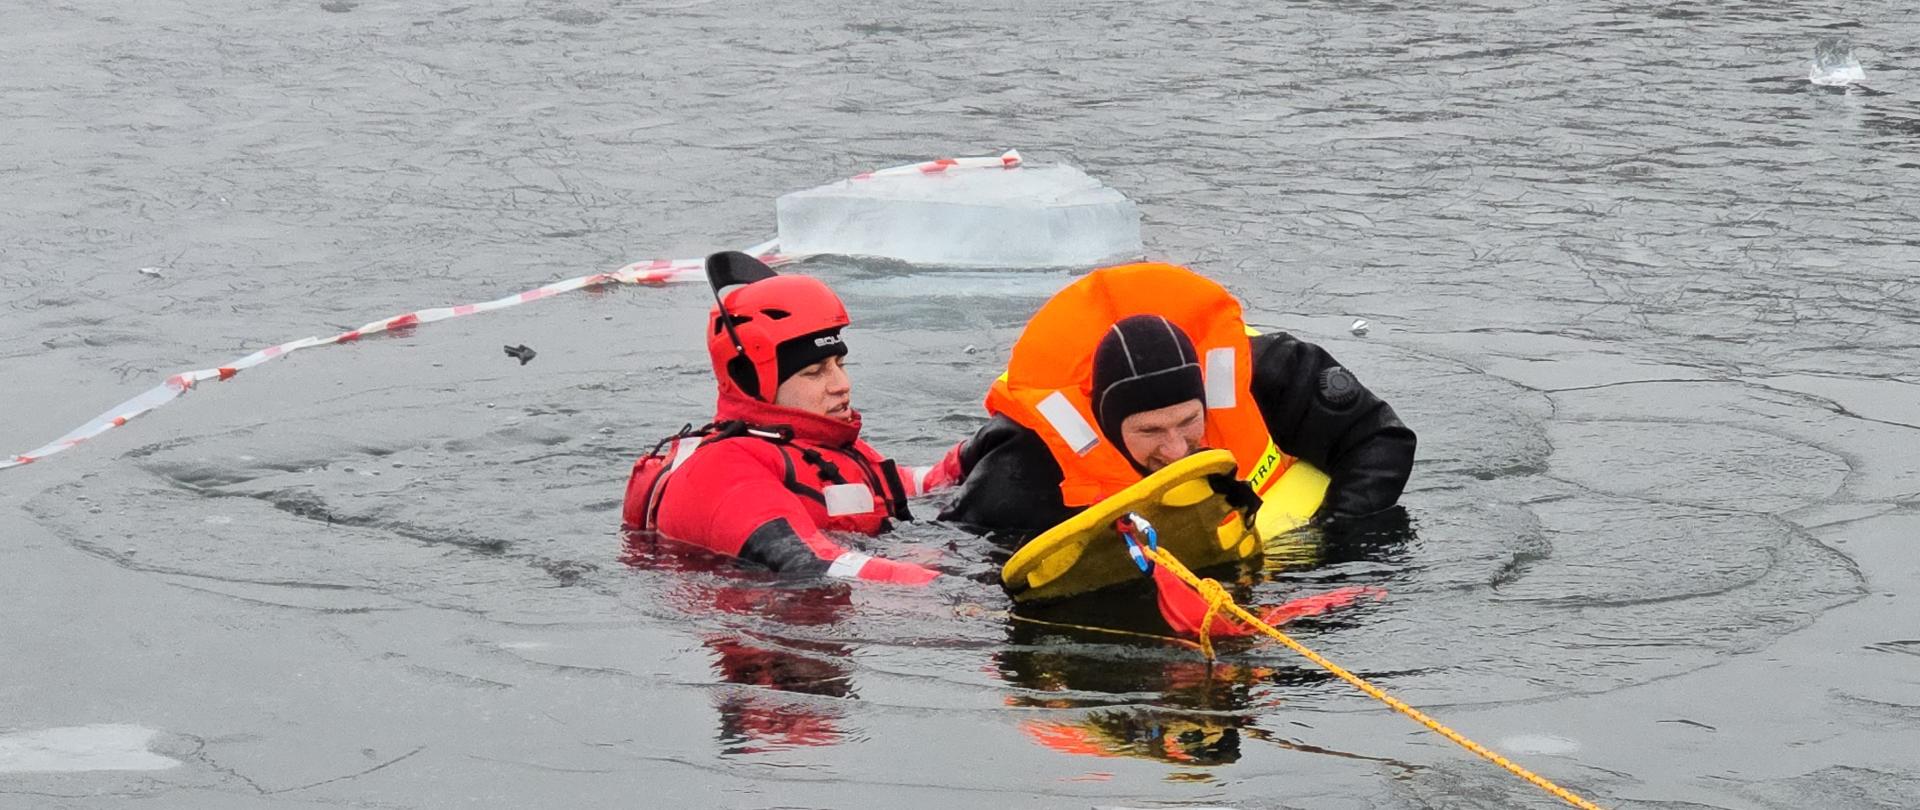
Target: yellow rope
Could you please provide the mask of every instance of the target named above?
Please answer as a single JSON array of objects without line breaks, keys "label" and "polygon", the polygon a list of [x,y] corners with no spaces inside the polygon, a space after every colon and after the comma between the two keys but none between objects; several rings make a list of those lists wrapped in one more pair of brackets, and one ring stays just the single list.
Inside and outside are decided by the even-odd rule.
[{"label": "yellow rope", "polygon": [[[1215,653],[1210,639],[1212,623],[1222,606],[1235,604],[1218,581],[1210,579],[1200,580],[1195,586],[1202,597],[1206,599],[1208,607],[1198,633],[1199,643],[1201,650],[1209,662],[1215,660]],[[1171,570],[1178,576],[1182,570]],[[1190,578],[1192,572],[1187,572]]]},{"label": "yellow rope", "polygon": [[1327,671],[1451,741],[1529,782],[1571,805],[1586,810],[1601,810],[1598,806],[1465,737],[1321,656],[1265,622],[1233,601],[1216,580],[1198,578],[1165,549],[1142,549],[1183,581],[1192,586],[1209,601],[1209,609],[1200,631],[1200,647],[1211,661],[1213,657],[1209,636],[1211,621],[1218,610],[1223,607],[1243,621],[1268,635]]}]

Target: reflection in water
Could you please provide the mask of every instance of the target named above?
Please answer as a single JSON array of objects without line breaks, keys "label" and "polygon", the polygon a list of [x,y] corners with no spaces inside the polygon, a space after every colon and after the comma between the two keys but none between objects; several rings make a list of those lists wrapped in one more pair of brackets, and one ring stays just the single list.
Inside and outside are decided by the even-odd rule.
[{"label": "reflection in water", "polygon": [[1262,566],[1267,572],[1300,571],[1351,562],[1404,563],[1403,550],[1416,535],[1405,507],[1395,506],[1377,514],[1329,525],[1304,528],[1268,539],[1264,546]]},{"label": "reflection in water", "polygon": [[[1239,760],[1240,730],[1252,721],[1253,686],[1272,676],[1271,669],[1228,664],[1208,665],[1188,649],[1143,642],[1130,646],[1115,646],[1118,635],[1070,626],[1087,621],[1105,621],[1100,627],[1148,634],[1154,629],[1143,613],[1158,621],[1151,594],[1130,586],[1107,592],[1124,591],[1126,598],[1091,607],[1098,600],[1082,598],[1033,611],[1061,624],[1039,624],[1018,618],[1009,624],[1010,646],[994,656],[998,671],[1006,681],[1027,691],[1008,697],[1009,706],[1071,710],[1024,722],[1021,730],[1036,742],[1063,753],[1139,757],[1181,764],[1218,765]],[[1112,707],[1130,697],[1143,699],[1155,705]],[[1128,611],[1134,603],[1148,606],[1145,611]]]},{"label": "reflection in water", "polygon": [[[854,698],[849,669],[834,662],[851,655],[844,645],[790,642],[795,649],[784,649],[735,637],[711,637],[705,644],[719,655],[714,668],[726,682],[781,692],[837,698]],[[726,691],[715,704],[721,718],[718,738],[724,754],[748,754],[783,748],[827,746],[840,742],[841,734],[836,722],[844,715],[834,704],[787,699],[757,689]]]},{"label": "reflection in water", "polygon": [[[1276,677],[1273,668],[1224,664],[1209,665],[1187,647],[1128,640],[1114,631],[1164,637],[1168,631],[1155,606],[1151,587],[1144,581],[1086,597],[1038,607],[1021,606],[1009,626],[1009,647],[994,656],[1001,677],[1028,691],[1007,698],[1012,706],[1072,710],[1022,724],[1027,737],[1059,752],[1085,755],[1140,757],[1178,764],[1221,765],[1239,760],[1242,729],[1253,723],[1256,686]],[[1152,706],[1112,707],[1115,702],[1148,701]]]},{"label": "reflection in water", "polygon": [[1246,721],[1238,717],[1211,717],[1195,714],[1168,713],[1145,710],[1092,711],[1075,721],[1027,721],[1021,728],[1035,742],[1062,753],[1107,757],[1137,757],[1190,765],[1221,765],[1238,761],[1240,754],[1240,726]]},{"label": "reflection in water", "polygon": [[[993,654],[1000,677],[1022,691],[1006,700],[1011,706],[1061,710],[1021,725],[1029,739],[1060,752],[1107,757],[1136,757],[1183,765],[1222,765],[1239,761],[1243,739],[1262,739],[1296,750],[1322,752],[1312,746],[1276,739],[1254,727],[1255,718],[1278,703],[1272,687],[1321,684],[1331,676],[1309,666],[1250,666],[1202,661],[1191,642],[1175,637],[1161,614],[1150,579],[1055,603],[1015,606],[1007,627],[1009,645]],[[718,613],[763,620],[749,623],[754,629],[709,635],[703,643],[718,656],[714,669],[725,682],[747,688],[727,689],[717,701],[723,753],[742,754],[802,746],[831,746],[842,741],[843,700],[857,698],[849,665],[853,650],[839,642],[785,638],[778,628],[828,625],[842,620],[851,609],[850,588],[841,582],[785,581],[769,574],[741,570],[733,560],[646,533],[629,533],[623,561],[630,566],[675,572],[672,600],[689,613]],[[1320,586],[1348,575],[1319,576],[1310,595],[1278,575],[1349,562],[1397,563],[1413,533],[1404,510],[1395,509],[1369,520],[1294,532],[1270,542],[1267,559],[1202,573],[1218,578],[1241,604],[1316,596],[1341,596]],[[1257,643],[1256,639],[1215,639],[1227,656]],[[1328,603],[1336,607],[1351,602],[1349,595]]]},{"label": "reflection in water", "polygon": [[693,545],[677,542],[650,531],[622,530],[624,542],[620,561],[632,568],[687,573],[712,573],[738,568],[734,560]]},{"label": "reflection in water", "polygon": [[[1297,751],[1351,757],[1358,756],[1277,738],[1253,726],[1256,718],[1279,703],[1271,687],[1320,684],[1333,676],[1308,666],[1251,666],[1201,661],[1186,640],[1175,638],[1159,611],[1150,581],[1139,582],[1052,604],[1016,606],[1009,627],[1009,646],[994,656],[1000,675],[1009,683],[1028,691],[1008,698],[1011,706],[1064,710],[1045,719],[1023,722],[1022,731],[1032,740],[1059,752],[1104,757],[1137,757],[1184,765],[1223,765],[1238,761],[1243,739],[1261,739]],[[1414,534],[1405,512],[1397,508],[1367,520],[1294,532],[1268,543],[1267,559],[1235,568],[1203,572],[1221,580],[1239,603],[1251,604],[1257,588],[1278,573],[1350,562],[1396,563]],[[1257,642],[1252,639],[1215,640],[1226,656]]]},{"label": "reflection in water", "polygon": [[[844,716],[837,703],[786,696],[795,694],[845,700],[856,697],[849,668],[838,662],[851,660],[852,650],[843,644],[813,640],[785,639],[765,633],[710,634],[703,643],[718,655],[713,668],[725,682],[751,688],[723,690],[715,703],[720,716],[718,740],[724,754],[749,754],[785,748],[835,745],[843,737],[836,722]],[[714,575],[681,580],[690,589],[677,594],[687,609],[710,609],[726,614],[767,619],[770,627],[827,625],[840,620],[851,605],[850,592],[844,583],[828,581],[784,583],[768,575],[739,571],[733,560],[647,532],[628,532],[623,562],[635,567]]]}]

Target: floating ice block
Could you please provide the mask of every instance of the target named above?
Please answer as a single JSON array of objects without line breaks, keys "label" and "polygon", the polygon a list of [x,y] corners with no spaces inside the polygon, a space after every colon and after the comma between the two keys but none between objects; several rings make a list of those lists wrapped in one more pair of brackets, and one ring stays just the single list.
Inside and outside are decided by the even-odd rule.
[{"label": "floating ice block", "polygon": [[1825,38],[1816,43],[1814,59],[1810,66],[1809,79],[1813,84],[1825,86],[1846,86],[1864,81],[1864,70],[1854,55],[1850,43],[1842,38]]},{"label": "floating ice block", "polygon": [[963,266],[1030,267],[1082,266],[1140,257],[1143,251],[1138,210],[1128,198],[1075,168],[1065,165],[868,176],[783,195],[776,202],[780,252],[791,255],[824,253],[884,257],[913,263]]}]

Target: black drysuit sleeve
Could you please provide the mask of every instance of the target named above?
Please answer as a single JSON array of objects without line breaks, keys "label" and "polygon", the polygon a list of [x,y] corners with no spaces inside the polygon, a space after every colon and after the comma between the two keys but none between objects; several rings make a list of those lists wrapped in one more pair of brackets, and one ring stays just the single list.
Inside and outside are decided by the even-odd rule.
[{"label": "black drysuit sleeve", "polygon": [[961,481],[950,504],[939,514],[939,519],[981,533],[1024,541],[1067,519],[1080,510],[1065,506],[1060,489],[1064,474],[1039,435],[1004,415],[996,414],[965,443],[960,451]]},{"label": "black drysuit sleeve", "polygon": [[1400,421],[1391,406],[1371,392],[1323,348],[1282,332],[1252,338],[1253,370],[1252,393],[1271,437],[1283,452],[1310,463],[1327,473],[1331,480],[1325,500],[1315,519],[1322,521],[1362,517],[1395,506],[1410,476],[1417,440],[1415,434]]}]

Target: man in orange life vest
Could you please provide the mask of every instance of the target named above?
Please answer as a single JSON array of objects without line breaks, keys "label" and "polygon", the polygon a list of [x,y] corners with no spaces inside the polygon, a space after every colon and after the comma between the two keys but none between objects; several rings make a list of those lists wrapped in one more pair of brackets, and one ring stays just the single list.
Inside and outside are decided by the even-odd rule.
[{"label": "man in orange life vest", "polygon": [[962,479],[958,492],[940,519],[1023,542],[1155,470],[1203,448],[1224,448],[1234,453],[1241,478],[1272,481],[1297,458],[1327,473],[1331,481],[1315,522],[1337,523],[1381,513],[1395,505],[1410,475],[1417,439],[1393,411],[1322,348],[1281,332],[1249,338],[1238,301],[1221,286],[1180,266],[1145,263],[1098,269],[1062,290],[1038,311],[1014,346],[1007,373],[995,382],[986,400],[991,420],[954,451]]}]

